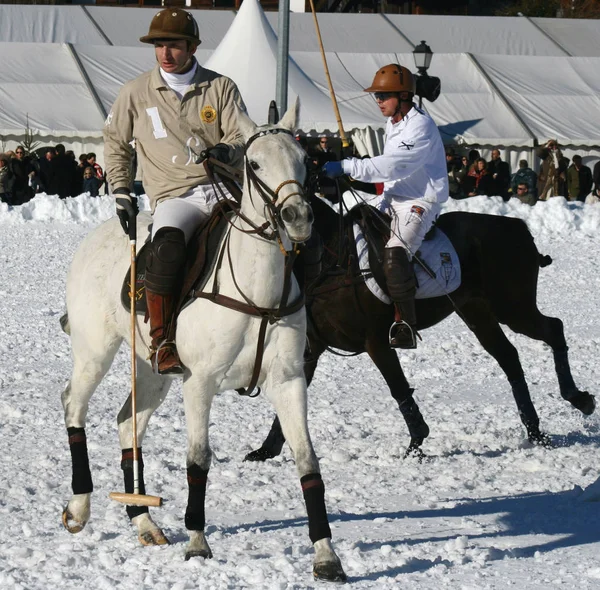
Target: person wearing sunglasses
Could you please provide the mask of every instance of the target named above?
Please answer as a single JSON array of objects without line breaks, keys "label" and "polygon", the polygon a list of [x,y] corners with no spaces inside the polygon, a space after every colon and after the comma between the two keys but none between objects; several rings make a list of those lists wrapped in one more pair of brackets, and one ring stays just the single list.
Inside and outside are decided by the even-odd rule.
[{"label": "person wearing sunglasses", "polygon": [[11,168],[14,174],[13,201],[15,205],[20,205],[30,200],[33,196],[33,191],[29,185],[29,176],[34,170],[30,157],[26,155],[24,147],[20,145],[14,150],[14,156],[11,160]]},{"label": "person wearing sunglasses", "polygon": [[377,70],[372,85],[364,90],[372,94],[383,116],[387,117],[385,146],[382,155],[364,159],[349,158],[339,162],[327,162],[323,168],[324,174],[333,178],[346,174],[359,181],[384,184],[383,196],[389,207],[392,218],[391,234],[384,253],[384,270],[389,294],[396,307],[396,320],[390,330],[390,346],[397,348],[416,348],[417,339],[415,302],[416,282],[412,265],[412,257],[440,212],[441,204],[448,199],[449,192],[444,145],[437,127],[428,114],[413,104],[416,87],[415,78],[408,69],[398,64],[389,64]]}]

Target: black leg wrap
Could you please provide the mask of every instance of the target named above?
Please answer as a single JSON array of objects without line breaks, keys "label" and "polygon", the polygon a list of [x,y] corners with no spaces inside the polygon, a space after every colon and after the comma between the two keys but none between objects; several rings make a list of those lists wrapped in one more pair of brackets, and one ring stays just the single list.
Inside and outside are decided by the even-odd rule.
[{"label": "black leg wrap", "polygon": [[565,400],[567,400],[580,394],[575,384],[572,376],[568,358],[568,346],[560,350],[553,350],[554,361],[560,389],[561,395]]},{"label": "black leg wrap", "polygon": [[198,465],[194,464],[187,468],[187,472],[188,488],[189,492],[188,497],[188,503],[185,516],[185,525],[187,530],[203,531],[205,526],[205,495],[206,491],[208,470],[203,470]]},{"label": "black leg wrap", "polygon": [[410,388],[410,397],[402,401],[398,401],[398,405],[408,427],[411,438],[421,438],[423,439],[429,436],[429,428],[412,396],[414,389]]},{"label": "black leg wrap", "polygon": [[326,509],[324,496],[325,488],[320,474],[316,473],[304,476],[300,480],[307,511],[309,527],[309,536],[312,543],[324,538],[331,538],[331,532]]},{"label": "black leg wrap", "polygon": [[72,427],[67,429],[70,450],[72,461],[72,488],[73,494],[78,494],[91,493],[93,490],[93,486],[88,457],[86,436],[84,428],[76,428]]},{"label": "black leg wrap", "polygon": [[523,376],[520,378],[510,382],[513,393],[513,395],[517,405],[520,417],[524,425],[528,428],[531,426],[535,427],[539,427],[539,418],[531,400],[527,384]]},{"label": "black leg wrap", "polygon": [[[133,459],[133,448],[122,449],[121,469],[123,469],[125,493],[134,494]],[[142,448],[138,448],[138,464],[139,486],[139,492],[142,496],[146,493],[145,489],[144,474],[144,467],[142,453]],[[150,512],[147,506],[131,506],[127,505],[126,511],[129,518],[132,519],[141,514]]]}]

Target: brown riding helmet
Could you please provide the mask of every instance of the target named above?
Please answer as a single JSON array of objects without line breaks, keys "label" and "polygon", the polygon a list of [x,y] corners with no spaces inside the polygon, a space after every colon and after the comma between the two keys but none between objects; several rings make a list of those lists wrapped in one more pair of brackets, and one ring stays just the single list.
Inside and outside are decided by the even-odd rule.
[{"label": "brown riding helmet", "polygon": [[389,64],[379,69],[375,75],[371,86],[363,90],[366,92],[409,92],[415,95],[416,89],[416,83],[413,74],[405,67],[395,64]]},{"label": "brown riding helmet", "polygon": [[163,9],[154,16],[151,21],[148,34],[140,38],[140,42],[153,44],[157,40],[163,39],[167,40],[186,40],[196,44],[200,44],[199,31],[197,23],[193,16],[188,12],[180,8],[173,7]]}]

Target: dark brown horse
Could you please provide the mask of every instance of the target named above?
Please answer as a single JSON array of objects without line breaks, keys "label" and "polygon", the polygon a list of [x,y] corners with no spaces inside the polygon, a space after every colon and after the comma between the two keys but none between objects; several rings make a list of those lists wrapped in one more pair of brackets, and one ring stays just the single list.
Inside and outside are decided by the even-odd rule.
[{"label": "dark brown horse", "polygon": [[[508,326],[512,331],[546,343],[552,348],[561,396],[584,414],[593,414],[595,407],[594,396],[577,389],[571,374],[562,320],[541,315],[536,302],[538,270],[552,260],[540,255],[525,223],[520,219],[463,212],[452,212],[441,215],[436,224],[449,237],[459,256],[462,272],[462,284],[451,296],[417,300],[418,330],[424,330],[438,323],[456,311],[467,324],[487,352],[494,357],[508,378],[519,413],[530,441],[535,444],[550,445],[550,438],[540,430],[538,416],[532,402],[517,351],[502,331],[500,324]],[[388,346],[388,331],[394,315],[393,308],[376,298],[367,287],[358,268],[351,226],[356,219],[371,219],[369,235],[375,235],[381,214],[363,204],[342,218],[326,203],[315,197],[311,203],[315,216],[314,226],[321,236],[325,246],[322,275],[313,284],[307,286],[308,344],[305,355],[305,375],[310,385],[320,355],[329,348],[356,353],[367,352],[382,374],[407,424],[411,439],[407,452],[420,454],[420,447],[430,431],[415,401],[395,351]],[[264,460],[279,455],[285,441],[276,418],[269,434],[261,447],[245,456],[247,460]],[[379,250],[385,241],[379,232]]]}]

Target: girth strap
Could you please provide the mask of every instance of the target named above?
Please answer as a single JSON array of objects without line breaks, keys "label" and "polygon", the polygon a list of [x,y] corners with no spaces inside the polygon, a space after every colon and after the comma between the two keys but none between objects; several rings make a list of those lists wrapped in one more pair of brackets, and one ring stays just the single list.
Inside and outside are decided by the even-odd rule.
[{"label": "girth strap", "polygon": [[304,297],[302,294],[295,303],[278,309],[264,308],[253,306],[219,293],[193,292],[193,297],[208,299],[219,305],[229,308],[242,313],[262,318],[258,337],[255,361],[250,383],[246,389],[242,388],[237,389],[238,394],[256,398],[260,391],[253,395],[252,394],[257,384],[259,378],[264,352],[267,324],[273,324],[278,321],[283,317],[290,315],[302,309],[305,303]]}]

